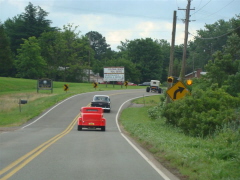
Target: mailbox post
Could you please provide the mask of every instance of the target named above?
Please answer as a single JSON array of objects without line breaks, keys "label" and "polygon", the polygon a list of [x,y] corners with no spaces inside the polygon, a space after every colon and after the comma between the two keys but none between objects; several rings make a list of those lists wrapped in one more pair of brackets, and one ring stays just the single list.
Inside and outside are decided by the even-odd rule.
[{"label": "mailbox post", "polygon": [[21,113],[21,104],[27,104],[27,100],[23,100],[19,99],[19,109]]}]

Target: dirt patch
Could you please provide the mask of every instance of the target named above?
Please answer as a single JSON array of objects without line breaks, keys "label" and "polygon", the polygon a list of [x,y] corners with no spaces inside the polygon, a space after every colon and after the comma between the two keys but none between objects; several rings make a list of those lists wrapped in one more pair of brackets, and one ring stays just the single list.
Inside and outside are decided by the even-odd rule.
[{"label": "dirt patch", "polygon": [[129,106],[130,107],[144,107],[146,105],[142,104],[131,103]]},{"label": "dirt patch", "polygon": [[20,128],[18,127],[0,127],[0,133],[5,132],[14,131]]}]

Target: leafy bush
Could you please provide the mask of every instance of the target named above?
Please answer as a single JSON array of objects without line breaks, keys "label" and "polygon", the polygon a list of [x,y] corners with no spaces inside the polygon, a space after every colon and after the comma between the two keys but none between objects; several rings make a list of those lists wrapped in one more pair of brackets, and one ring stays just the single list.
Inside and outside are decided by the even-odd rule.
[{"label": "leafy bush", "polygon": [[159,110],[159,106],[154,106],[154,107],[149,109],[148,111],[148,115],[150,119],[155,120],[159,118],[160,116]]},{"label": "leafy bush", "polygon": [[154,106],[151,108],[149,108],[147,112],[148,112],[148,116],[151,120],[155,120],[160,118],[161,117],[161,113],[159,113],[163,110],[161,110],[165,102],[166,96],[160,96],[160,102],[158,106]]},{"label": "leafy bush", "polygon": [[189,95],[177,101],[168,104],[162,108],[162,114],[166,119],[166,123],[179,127],[183,130],[184,133],[194,136],[198,136],[205,137],[208,135],[213,135],[217,127],[222,127],[226,124],[235,121],[239,121],[238,116],[236,112],[237,107],[239,107],[240,103],[240,98],[233,97],[221,89],[216,89],[214,90],[210,89],[205,91],[198,89],[192,91],[192,95]]},{"label": "leafy bush", "polygon": [[227,92],[232,95],[234,96],[238,96],[239,93],[240,95],[240,72],[239,72],[234,75],[229,76],[228,79],[227,84],[229,85],[227,89]]}]

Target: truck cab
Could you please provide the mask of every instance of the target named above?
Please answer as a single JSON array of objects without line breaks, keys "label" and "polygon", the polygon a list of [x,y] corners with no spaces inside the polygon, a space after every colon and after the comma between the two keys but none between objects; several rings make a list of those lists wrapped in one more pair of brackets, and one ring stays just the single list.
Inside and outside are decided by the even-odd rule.
[{"label": "truck cab", "polygon": [[148,87],[146,88],[146,92],[153,92],[162,93],[162,89],[160,87],[160,81],[158,80],[151,80],[150,83],[150,87]]}]

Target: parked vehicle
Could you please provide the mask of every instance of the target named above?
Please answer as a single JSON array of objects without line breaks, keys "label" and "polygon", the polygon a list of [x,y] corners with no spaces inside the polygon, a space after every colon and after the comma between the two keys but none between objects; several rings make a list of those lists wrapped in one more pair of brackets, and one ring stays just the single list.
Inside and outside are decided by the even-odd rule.
[{"label": "parked vehicle", "polygon": [[143,82],[142,84],[138,84],[138,86],[150,86],[150,82]]},{"label": "parked vehicle", "polygon": [[162,89],[158,86],[160,86],[160,81],[158,80],[151,80],[150,82],[150,86],[146,88],[146,92],[153,92],[162,93]]},{"label": "parked vehicle", "polygon": [[78,120],[78,131],[80,131],[84,128],[96,129],[99,128],[103,131],[105,131],[106,124],[106,120],[103,116],[103,109],[100,107],[82,107],[80,110],[80,116]]},{"label": "parked vehicle", "polygon": [[93,98],[92,102],[91,103],[91,107],[99,107],[104,108],[102,109],[106,112],[110,112],[111,110],[111,104],[110,97],[106,95],[95,95]]},{"label": "parked vehicle", "polygon": [[130,82],[128,82],[128,86],[137,86],[137,84]]}]

